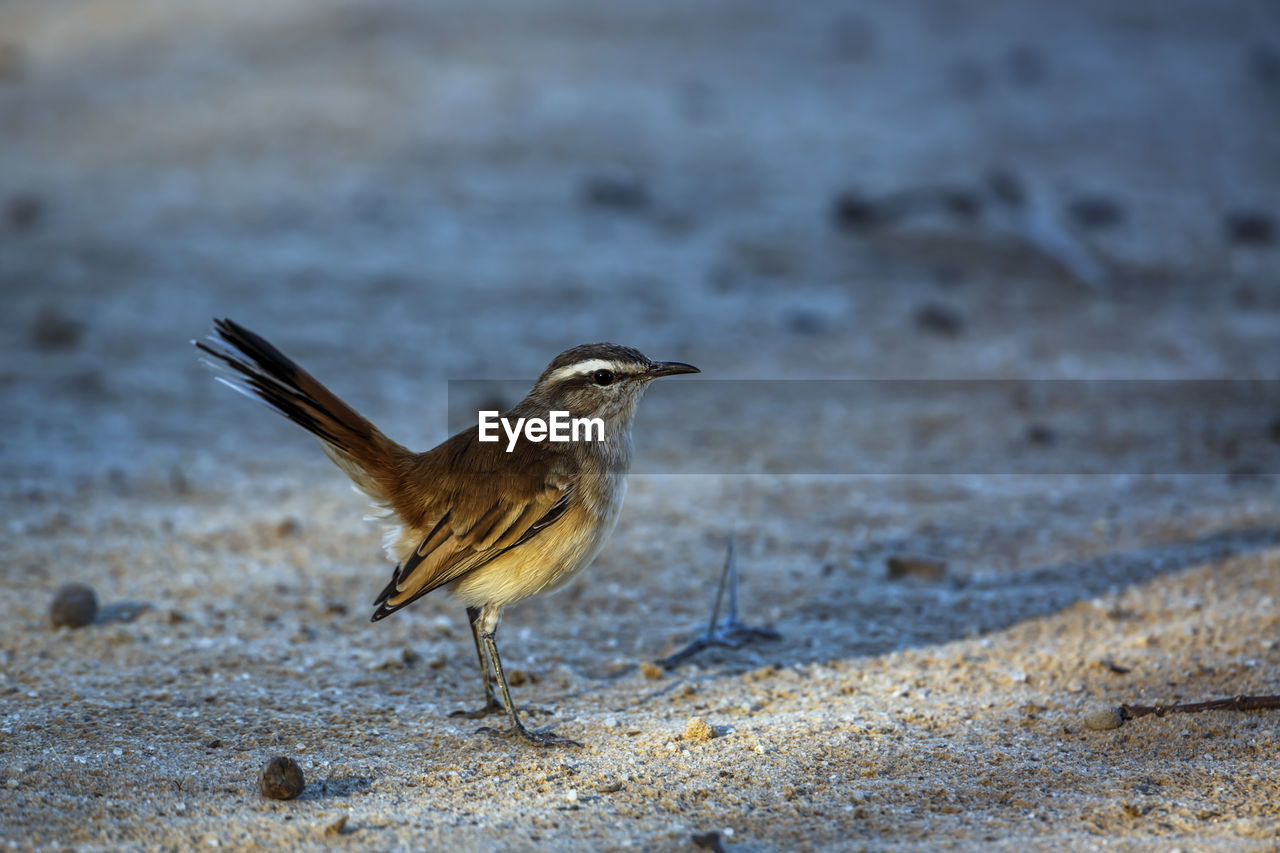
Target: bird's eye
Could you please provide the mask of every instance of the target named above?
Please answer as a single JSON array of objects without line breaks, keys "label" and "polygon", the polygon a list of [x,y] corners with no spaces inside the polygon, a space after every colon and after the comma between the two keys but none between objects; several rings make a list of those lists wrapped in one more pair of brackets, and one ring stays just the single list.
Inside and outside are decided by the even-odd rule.
[{"label": "bird's eye", "polygon": [[600,386],[605,386],[609,385],[613,382],[615,377],[613,372],[607,369],[598,369],[592,374],[592,378],[595,383]]}]

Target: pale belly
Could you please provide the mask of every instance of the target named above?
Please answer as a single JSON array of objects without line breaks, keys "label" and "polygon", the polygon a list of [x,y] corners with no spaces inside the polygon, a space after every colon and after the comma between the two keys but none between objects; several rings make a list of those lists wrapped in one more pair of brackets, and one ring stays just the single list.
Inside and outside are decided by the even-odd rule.
[{"label": "pale belly", "polygon": [[576,504],[555,524],[523,545],[472,571],[449,586],[451,593],[466,606],[507,605],[539,593],[551,591],[565,584],[595,559],[615,527],[625,495],[626,482],[624,473],[615,488],[607,491],[613,498],[606,502],[585,502]]}]

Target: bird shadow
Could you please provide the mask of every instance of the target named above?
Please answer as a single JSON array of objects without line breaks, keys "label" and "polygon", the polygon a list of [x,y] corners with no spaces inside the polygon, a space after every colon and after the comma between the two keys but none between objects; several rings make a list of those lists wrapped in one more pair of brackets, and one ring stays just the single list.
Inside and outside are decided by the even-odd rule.
[{"label": "bird shadow", "polygon": [[151,603],[143,601],[121,601],[107,604],[100,608],[92,624],[105,624],[117,622],[122,623],[129,623],[134,621],[142,615],[152,609]]},{"label": "bird shadow", "polygon": [[350,777],[329,777],[307,784],[303,792],[297,799],[302,800],[318,800],[348,797],[372,787],[373,777],[355,776]]},{"label": "bird shadow", "polygon": [[[765,665],[784,666],[882,654],[904,648],[940,644],[975,635],[1000,631],[1025,621],[1059,612],[1070,605],[1205,563],[1262,551],[1280,545],[1280,529],[1268,527],[1223,529],[1200,537],[1107,553],[1099,556],[1030,568],[1021,572],[980,577],[904,578],[883,577],[850,584],[847,576],[836,576],[815,589],[816,594],[791,609],[775,627],[783,636],[777,641],[748,641],[737,648],[711,647],[673,670],[674,676],[691,661],[724,675],[738,674]],[[890,629],[870,632],[859,628],[876,622]],[[749,568],[742,576],[744,590],[750,587]],[[901,616],[901,632],[892,628],[896,616]],[[668,650],[653,649],[655,659]],[[743,619],[752,617],[747,605]]]}]

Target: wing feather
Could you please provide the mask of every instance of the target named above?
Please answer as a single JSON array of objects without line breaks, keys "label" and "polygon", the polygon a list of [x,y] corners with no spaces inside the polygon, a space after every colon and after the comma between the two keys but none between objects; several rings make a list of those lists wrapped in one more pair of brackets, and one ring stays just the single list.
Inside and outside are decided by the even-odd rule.
[{"label": "wing feather", "polygon": [[546,483],[542,489],[533,493],[523,502],[514,502],[502,497],[476,504],[469,512],[455,504],[434,526],[417,547],[397,568],[391,581],[377,599],[373,621],[379,620],[434,590],[459,578],[505,552],[522,545],[553,524],[565,514],[572,500],[572,487],[562,483]]}]

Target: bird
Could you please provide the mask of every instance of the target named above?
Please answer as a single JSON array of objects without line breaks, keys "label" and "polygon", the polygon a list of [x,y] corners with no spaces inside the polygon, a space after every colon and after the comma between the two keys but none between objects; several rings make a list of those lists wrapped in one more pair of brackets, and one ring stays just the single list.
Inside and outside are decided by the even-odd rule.
[{"label": "bird", "polygon": [[425,452],[415,452],[394,441],[267,340],[229,319],[214,319],[212,334],[194,343],[220,381],[248,397],[256,399],[316,436],[326,454],[373,504],[372,515],[384,523],[384,549],[397,565],[373,604],[372,621],[380,621],[437,589],[444,589],[465,606],[483,680],[485,706],[454,714],[475,718],[505,713],[511,724],[505,732],[487,727],[479,730],[516,737],[533,745],[579,744],[551,732],[526,728],[512,698],[495,639],[504,607],[562,586],[595,559],[613,530],[621,508],[633,454],[631,428],[638,401],[655,378],[701,372],[684,362],[651,360],[635,348],[609,343],[584,344],[563,351],[546,366],[525,398],[502,416],[508,426],[565,414],[599,424],[570,440],[539,440],[530,426],[505,441],[487,437],[480,421]]}]

